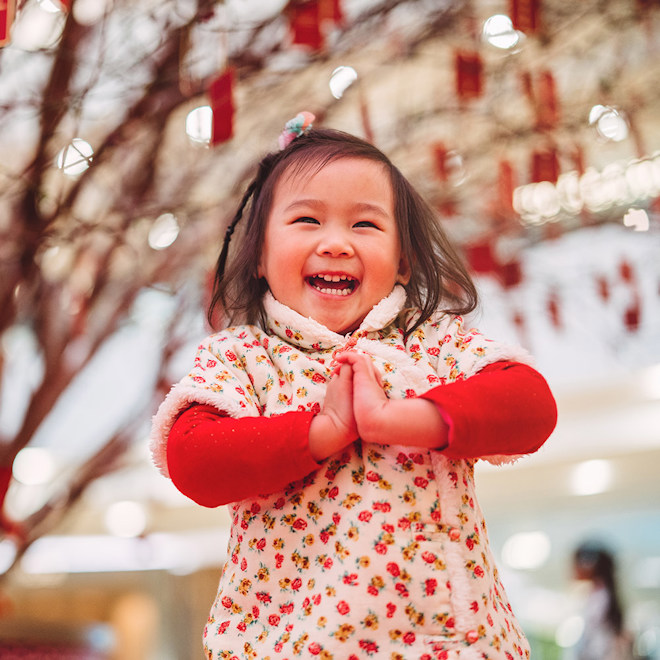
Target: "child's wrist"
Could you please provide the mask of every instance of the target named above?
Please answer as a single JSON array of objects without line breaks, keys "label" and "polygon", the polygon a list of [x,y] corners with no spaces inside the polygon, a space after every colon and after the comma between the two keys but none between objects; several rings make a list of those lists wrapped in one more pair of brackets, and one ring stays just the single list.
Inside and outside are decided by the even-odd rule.
[{"label": "child's wrist", "polygon": [[447,446],[448,434],[448,427],[436,405],[432,402],[421,398],[411,398],[409,399],[391,399],[371,417],[368,424],[359,426],[360,437],[367,442],[382,444],[400,444],[438,449],[442,449]]},{"label": "child's wrist", "polygon": [[309,428],[309,450],[311,455],[318,463],[342,449],[353,441],[349,436],[346,430],[342,430],[341,425],[336,422],[331,416],[325,413],[318,413],[313,419]]}]

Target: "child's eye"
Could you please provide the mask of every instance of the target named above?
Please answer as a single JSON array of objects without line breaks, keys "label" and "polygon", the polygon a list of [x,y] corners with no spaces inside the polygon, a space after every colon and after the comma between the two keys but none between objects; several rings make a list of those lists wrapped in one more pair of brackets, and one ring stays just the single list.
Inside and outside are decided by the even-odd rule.
[{"label": "child's eye", "polygon": [[355,224],[354,227],[370,227],[378,229],[377,228],[379,227],[374,223],[375,222],[363,220],[365,221],[360,221]]},{"label": "child's eye", "polygon": [[304,216],[302,217],[297,218],[292,222],[295,223],[304,223],[315,224],[319,224],[318,220],[315,220],[317,219],[310,217]]}]

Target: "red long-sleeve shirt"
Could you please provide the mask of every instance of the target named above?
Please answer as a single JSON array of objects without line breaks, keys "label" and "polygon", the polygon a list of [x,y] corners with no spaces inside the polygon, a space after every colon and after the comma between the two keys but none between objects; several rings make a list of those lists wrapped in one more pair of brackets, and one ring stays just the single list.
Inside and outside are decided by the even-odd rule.
[{"label": "red long-sleeve shirt", "polygon": [[[184,411],[173,424],[168,437],[167,460],[171,480],[181,492],[203,506],[212,507],[275,491],[317,469],[319,465],[310,453],[308,439],[313,413],[295,411],[272,417],[231,418],[209,405],[196,404]],[[471,378],[431,389],[422,396],[436,404],[449,428],[448,445],[441,451],[451,459],[474,458],[491,455],[516,455],[534,452],[544,443],[554,428],[557,417],[556,405],[545,379],[531,367],[514,362],[498,362],[488,366]]]}]

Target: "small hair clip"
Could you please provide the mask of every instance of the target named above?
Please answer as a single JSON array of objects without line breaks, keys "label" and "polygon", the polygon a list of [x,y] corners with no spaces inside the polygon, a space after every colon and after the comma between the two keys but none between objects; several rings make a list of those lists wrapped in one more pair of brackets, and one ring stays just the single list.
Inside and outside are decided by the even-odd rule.
[{"label": "small hair clip", "polygon": [[302,111],[286,123],[284,129],[278,139],[278,143],[280,150],[284,149],[296,138],[302,135],[312,128],[312,123],[315,119],[315,115],[306,111]]}]

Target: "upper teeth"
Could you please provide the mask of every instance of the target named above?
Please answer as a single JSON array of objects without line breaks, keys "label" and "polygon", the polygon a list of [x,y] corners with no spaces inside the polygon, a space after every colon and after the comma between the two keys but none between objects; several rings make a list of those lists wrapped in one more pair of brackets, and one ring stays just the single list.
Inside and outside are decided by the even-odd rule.
[{"label": "upper teeth", "polygon": [[329,275],[324,274],[316,276],[326,281],[331,282],[338,282],[340,281],[350,279],[345,275]]}]

